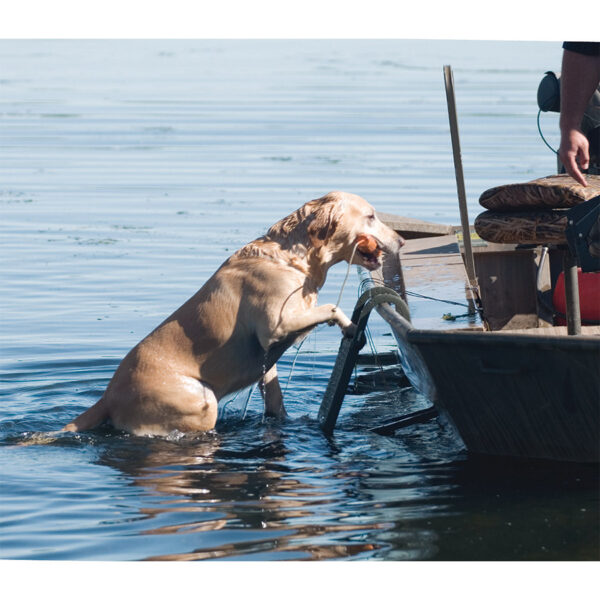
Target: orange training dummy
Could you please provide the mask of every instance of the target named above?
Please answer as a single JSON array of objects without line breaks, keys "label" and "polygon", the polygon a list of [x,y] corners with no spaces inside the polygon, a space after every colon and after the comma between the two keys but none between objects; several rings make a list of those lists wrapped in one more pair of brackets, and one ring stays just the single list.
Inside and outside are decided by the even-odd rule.
[{"label": "orange training dummy", "polygon": [[376,239],[372,236],[367,234],[362,234],[357,237],[357,247],[359,251],[365,254],[374,254],[379,255],[381,251],[378,246]]}]

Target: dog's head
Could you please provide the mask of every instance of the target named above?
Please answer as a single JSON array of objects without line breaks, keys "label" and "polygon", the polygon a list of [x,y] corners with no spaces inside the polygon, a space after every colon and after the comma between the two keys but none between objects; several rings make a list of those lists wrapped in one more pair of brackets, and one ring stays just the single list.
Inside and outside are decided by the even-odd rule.
[{"label": "dog's head", "polygon": [[383,254],[397,252],[404,243],[403,238],[379,219],[374,208],[360,196],[342,192],[332,192],[321,198],[307,203],[304,207],[310,207],[310,213],[306,216],[310,220],[307,229],[314,247],[324,246],[334,257],[334,262],[341,260],[358,264],[370,270],[380,267]]},{"label": "dog's head", "polygon": [[[343,260],[361,265],[370,270],[380,267],[382,255],[386,253],[398,252],[404,241],[396,232],[381,222],[372,206],[359,196],[337,191],[308,202],[296,211],[271,227],[264,239],[268,241],[274,241],[284,250],[294,250],[300,254],[316,255],[318,261],[324,264],[330,265]],[[368,238],[369,244],[360,243]]]}]

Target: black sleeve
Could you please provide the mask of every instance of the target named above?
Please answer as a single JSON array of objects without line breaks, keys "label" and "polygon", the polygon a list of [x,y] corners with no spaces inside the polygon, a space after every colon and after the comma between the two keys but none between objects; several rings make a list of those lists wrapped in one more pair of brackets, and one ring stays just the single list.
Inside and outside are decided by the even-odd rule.
[{"label": "black sleeve", "polygon": [[573,42],[565,41],[562,46],[564,50],[572,51],[590,56],[600,56],[600,42]]}]

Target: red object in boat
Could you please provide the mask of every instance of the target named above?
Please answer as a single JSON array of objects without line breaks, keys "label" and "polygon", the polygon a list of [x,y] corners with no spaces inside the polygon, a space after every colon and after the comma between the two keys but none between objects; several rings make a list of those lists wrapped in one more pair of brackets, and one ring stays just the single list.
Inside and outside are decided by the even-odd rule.
[{"label": "red object in boat", "polygon": [[[579,267],[578,274],[580,309],[581,317],[582,321],[587,321],[600,322],[600,272],[583,273]],[[557,280],[553,295],[553,305],[555,310],[563,315],[566,315],[565,285],[564,280],[564,273],[561,272]],[[555,318],[558,325],[563,325],[567,323],[564,317],[559,316]]]}]

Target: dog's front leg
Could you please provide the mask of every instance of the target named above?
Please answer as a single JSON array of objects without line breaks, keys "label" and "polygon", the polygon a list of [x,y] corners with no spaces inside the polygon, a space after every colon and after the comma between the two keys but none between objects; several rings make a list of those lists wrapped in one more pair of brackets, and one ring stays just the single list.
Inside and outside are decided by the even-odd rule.
[{"label": "dog's front leg", "polygon": [[265,409],[265,416],[285,417],[287,415],[283,403],[283,397],[278,378],[276,365],[273,365],[263,376],[258,384],[264,401]]},{"label": "dog's front leg", "polygon": [[281,321],[275,331],[275,338],[278,340],[297,332],[299,333],[309,330],[322,323],[337,324],[346,336],[353,336],[357,326],[345,315],[341,309],[332,304],[325,304],[308,310],[300,314],[287,315]]}]

